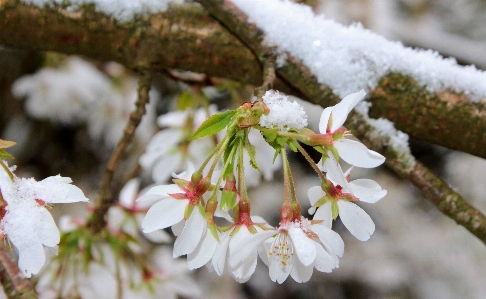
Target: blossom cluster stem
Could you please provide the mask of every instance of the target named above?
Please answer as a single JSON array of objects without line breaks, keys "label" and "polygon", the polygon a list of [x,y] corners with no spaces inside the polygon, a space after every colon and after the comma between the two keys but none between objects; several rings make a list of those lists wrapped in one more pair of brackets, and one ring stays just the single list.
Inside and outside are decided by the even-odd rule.
[{"label": "blossom cluster stem", "polygon": [[138,98],[135,104],[135,108],[130,114],[129,119],[125,127],[123,135],[119,141],[105,169],[101,184],[100,185],[100,190],[96,200],[96,206],[87,224],[88,227],[95,233],[100,232],[106,225],[105,215],[110,207],[116,203],[116,201],[113,197],[112,186],[111,186],[114,174],[125,150],[131,142],[133,140],[136,129],[140,123],[146,111],[146,105],[149,100],[149,91],[151,86],[152,74],[150,71],[141,71],[139,75],[138,88]]},{"label": "blossom cluster stem", "polygon": [[314,170],[318,175],[322,182],[327,182],[327,180],[312,158],[310,156],[301,145],[297,142],[295,142],[295,144],[300,153],[302,154]]},{"label": "blossom cluster stem", "polygon": [[0,283],[6,296],[10,299],[24,299],[37,298],[35,290],[31,282],[22,275],[16,264],[5,250],[4,246],[0,246]]},{"label": "blossom cluster stem", "polygon": [[257,98],[258,100],[262,100],[262,98],[266,91],[270,90],[273,86],[273,84],[276,78],[275,65],[275,58],[273,55],[265,58],[264,57],[263,64],[263,81],[262,85],[256,88],[254,92],[254,94]]}]

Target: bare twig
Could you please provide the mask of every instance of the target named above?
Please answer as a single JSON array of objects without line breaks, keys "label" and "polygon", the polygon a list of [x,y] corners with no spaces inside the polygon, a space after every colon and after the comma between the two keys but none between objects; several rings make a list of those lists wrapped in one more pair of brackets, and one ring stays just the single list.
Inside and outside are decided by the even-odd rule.
[{"label": "bare twig", "polygon": [[273,84],[274,84],[276,78],[275,67],[275,59],[272,55],[271,57],[265,58],[263,62],[263,81],[262,85],[256,88],[254,92],[254,95],[258,98],[256,99],[261,99],[265,93],[267,91],[273,88]]},{"label": "bare twig", "polygon": [[0,282],[7,297],[11,299],[20,299],[37,298],[37,296],[33,286],[31,282],[23,276],[17,266],[6,251],[3,246],[0,246]]},{"label": "bare twig", "polygon": [[[424,196],[432,201],[438,209],[474,234],[486,244],[486,217],[440,179],[430,172],[425,166],[418,162],[409,154],[402,152],[391,144],[388,137],[376,138],[377,134],[373,128],[364,117],[355,113],[347,124],[357,136],[362,138],[369,147],[385,155],[387,159],[387,165],[393,170],[412,183]],[[239,38],[259,57],[271,51],[265,44],[263,32],[251,24],[247,23],[247,17],[228,0],[223,1],[215,0],[195,0],[206,8],[210,13]],[[287,53],[287,58],[285,64],[277,70],[278,76],[284,79],[288,84],[301,92],[307,99],[324,107],[337,102],[338,98],[334,95],[330,89],[320,85],[307,67]]]},{"label": "bare twig", "polygon": [[94,233],[98,233],[106,224],[105,215],[109,208],[117,201],[113,197],[111,183],[118,164],[125,150],[134,138],[134,134],[137,127],[140,123],[142,118],[146,111],[146,107],[145,107],[149,100],[149,92],[151,85],[152,77],[152,73],[148,71],[141,71],[139,76],[138,91],[138,98],[134,109],[131,113],[128,121],[125,127],[124,132],[107,165],[100,186],[100,191],[96,200],[96,206],[87,224],[88,227],[93,230]]}]

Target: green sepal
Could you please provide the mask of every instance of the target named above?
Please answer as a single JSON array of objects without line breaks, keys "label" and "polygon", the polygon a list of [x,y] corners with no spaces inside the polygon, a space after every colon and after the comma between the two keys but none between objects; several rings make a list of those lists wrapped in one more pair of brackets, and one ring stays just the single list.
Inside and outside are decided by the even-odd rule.
[{"label": "green sepal", "polygon": [[228,211],[234,208],[237,204],[237,200],[236,192],[229,190],[223,190],[222,193],[220,207],[221,210]]},{"label": "green sepal", "polygon": [[274,142],[278,135],[278,130],[274,129],[270,129],[268,130],[262,131],[262,135],[267,142],[270,143]]},{"label": "green sepal", "polygon": [[327,156],[327,149],[322,146],[316,146],[314,147],[313,147],[316,151],[322,154]]},{"label": "green sepal", "polygon": [[13,157],[12,155],[8,153],[4,150],[0,148],[0,159],[14,159],[14,155]]},{"label": "green sepal", "polygon": [[220,240],[218,234],[217,227],[213,222],[212,224],[208,224],[209,228],[210,231],[214,238],[219,242],[220,242]]},{"label": "green sepal", "polygon": [[332,217],[335,220],[339,214],[339,209],[338,205],[336,201],[333,201],[331,205]]},{"label": "green sepal", "polygon": [[180,93],[177,99],[177,109],[181,111],[183,111],[192,106],[192,105],[194,101],[194,95],[193,93],[188,91],[185,91]]},{"label": "green sepal", "polygon": [[193,140],[202,137],[215,134],[225,128],[231,121],[237,110],[228,110],[228,111],[215,114],[210,117],[205,121],[203,123],[194,133],[188,140]]},{"label": "green sepal", "polygon": [[275,163],[276,158],[277,158],[280,153],[281,149],[276,149],[272,162],[273,163]]},{"label": "green sepal", "polygon": [[184,218],[185,220],[189,219],[189,218],[193,211],[195,207],[194,205],[190,204],[188,205],[187,205],[185,210],[184,213]]},{"label": "green sepal", "polygon": [[339,162],[339,154],[336,148],[335,147],[331,147],[331,151],[333,155],[337,162],[338,160]]},{"label": "green sepal", "polygon": [[255,146],[250,143],[247,137],[246,138],[245,144],[244,146],[247,151],[249,155],[250,161],[251,166],[256,169],[259,170],[260,170],[255,159],[256,151]]},{"label": "green sepal", "polygon": [[293,152],[298,152],[298,149],[296,145],[294,140],[291,140],[287,143],[289,147]]},{"label": "green sepal", "polygon": [[175,178],[171,180],[173,181],[173,182],[179,186],[187,187],[189,183],[190,182],[183,179],[177,179]]}]

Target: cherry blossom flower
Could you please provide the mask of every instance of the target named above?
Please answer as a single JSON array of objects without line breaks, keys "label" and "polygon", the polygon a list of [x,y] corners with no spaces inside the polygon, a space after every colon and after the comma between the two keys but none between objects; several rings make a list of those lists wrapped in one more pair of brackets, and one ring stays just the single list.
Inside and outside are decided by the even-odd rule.
[{"label": "cherry blossom flower", "polygon": [[[258,246],[264,241],[275,234],[275,230],[271,229],[262,218],[256,216],[250,217],[248,209],[242,208],[240,212],[239,220],[235,224],[222,234],[212,259],[212,264],[216,273],[221,276],[226,267],[236,281],[242,283],[248,281],[255,270],[257,262],[258,251],[257,250]],[[239,206],[244,206],[245,202]]]},{"label": "cherry blossom flower", "polygon": [[323,220],[325,224],[329,224],[339,215],[343,223],[353,236],[362,241],[368,240],[375,229],[374,223],[368,214],[353,202],[360,201],[371,203],[375,203],[386,195],[387,191],[381,188],[375,181],[368,179],[359,179],[349,182],[347,178],[352,168],[350,168],[345,174],[335,159],[331,155],[324,165],[328,171],[326,175],[329,181],[328,185],[324,191],[322,186],[317,186],[311,187],[308,191],[308,195],[312,208],[308,210],[312,215],[315,211],[314,220]]},{"label": "cherry blossom flower", "polygon": [[14,177],[13,182],[3,170],[0,170],[0,188],[2,196],[7,205],[6,205],[3,218],[1,219],[0,226],[2,234],[7,237],[14,246],[18,252],[19,256],[18,266],[24,276],[29,277],[33,274],[37,274],[45,262],[46,258],[43,246],[50,247],[57,251],[57,245],[60,240],[60,233],[51,215],[46,208],[55,203],[87,202],[88,200],[79,188],[71,184],[71,178],[58,176],[51,176],[39,182],[35,181],[33,178],[29,179]]},{"label": "cherry blossom flower", "polygon": [[314,223],[301,216],[301,220],[289,221],[282,221],[277,230],[278,233],[272,238],[266,240],[259,248],[259,255],[264,262],[269,268],[269,275],[272,281],[283,283],[289,275],[297,282],[301,283],[307,281],[311,278],[314,267],[321,272],[330,272],[335,268],[339,266],[339,258],[344,254],[344,243],[340,236],[325,225]]},{"label": "cherry blossom flower", "polygon": [[[340,157],[345,161],[357,167],[372,168],[379,166],[386,160],[380,153],[370,150],[360,142],[349,139],[345,136],[349,135],[342,126],[346,120],[349,113],[354,107],[359,102],[364,98],[365,94],[364,90],[359,91],[359,92],[348,95],[339,103],[334,106],[325,108],[321,115],[319,126],[319,130],[321,134],[330,135],[334,138],[332,146],[338,151]],[[336,136],[340,138],[335,139]]]},{"label": "cherry blossom flower", "polygon": [[[111,207],[108,212],[108,228],[111,230],[121,230],[135,237],[139,233],[142,221],[151,204],[150,201],[136,202],[136,200],[139,196],[140,179],[135,178],[128,181],[120,191],[118,205]],[[171,241],[171,238],[167,232],[163,230],[156,230],[152,232],[144,234],[145,237],[152,242],[157,243],[167,243]],[[140,191],[143,195],[144,190]]]}]

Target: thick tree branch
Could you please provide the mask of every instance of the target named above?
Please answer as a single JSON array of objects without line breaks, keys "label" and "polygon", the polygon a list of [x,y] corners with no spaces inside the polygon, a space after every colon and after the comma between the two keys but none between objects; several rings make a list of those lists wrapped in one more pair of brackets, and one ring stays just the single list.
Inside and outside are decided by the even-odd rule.
[{"label": "thick tree branch", "polygon": [[24,299],[37,298],[37,296],[33,286],[30,281],[25,278],[21,273],[17,266],[12,260],[10,256],[5,251],[3,245],[0,248],[0,283],[3,288],[5,293],[8,298],[13,299]]},{"label": "thick tree branch", "polygon": [[[368,123],[365,117],[357,113],[353,113],[346,125],[371,148],[383,154],[387,158],[386,163],[389,167],[416,186],[423,195],[434,203],[438,209],[474,234],[486,244],[486,217],[479,211],[469,204],[466,200],[453,190],[444,182],[433,174],[423,165],[415,160],[413,156],[400,150],[391,143],[389,137],[380,135],[374,127]],[[197,0],[231,31],[235,34],[260,57],[272,50],[265,45],[262,32],[250,24],[246,23],[246,17],[232,5],[230,1],[224,1],[224,5],[220,0]],[[287,54],[287,61],[283,68],[277,69],[277,74],[283,78],[310,100],[327,107],[329,102],[336,102],[336,97],[328,90],[318,84],[317,80],[306,67]],[[321,91],[327,91],[323,97]],[[254,41],[260,41],[259,45]]]},{"label": "thick tree branch", "polygon": [[125,150],[134,138],[136,128],[138,127],[146,110],[146,105],[149,100],[149,91],[151,87],[152,75],[150,71],[141,71],[139,76],[138,87],[138,96],[135,108],[130,114],[129,119],[124,129],[123,135],[119,141],[110,159],[107,164],[100,186],[100,191],[95,203],[96,206],[87,224],[87,225],[94,233],[98,233],[105,227],[106,223],[105,216],[109,208],[117,202],[112,193],[112,181],[119,162]]},{"label": "thick tree branch", "polygon": [[[23,4],[15,0],[0,0],[0,45],[24,49],[50,50],[70,54],[79,54],[100,60],[115,60],[131,68],[151,69],[155,71],[174,68],[204,73],[210,76],[223,77],[255,85],[261,85],[262,79],[260,64],[270,48],[263,47],[263,36],[255,26],[239,26],[229,17],[228,11],[245,18],[236,12],[235,7],[226,7],[220,18],[226,18],[225,23],[246,44],[248,48],[199,7],[194,5],[172,6],[169,11],[137,19],[129,23],[121,24],[105,15],[95,12],[93,5],[85,6],[77,12],[70,12],[60,7],[41,9]],[[377,89],[371,92],[372,107],[370,112],[373,117],[385,117],[396,123],[397,128],[415,137],[486,158],[486,109],[482,103],[474,104],[465,96],[446,91],[436,94],[428,93],[409,77],[397,74],[391,74],[383,77]],[[288,57],[284,67],[278,70],[277,77],[297,88],[291,89],[277,80],[275,88],[301,96],[305,92],[320,95],[319,103],[326,105],[332,104],[334,97],[330,88],[316,84],[312,80],[307,83],[309,76],[303,76],[295,59]],[[202,1],[209,5],[219,5],[223,1]],[[257,60],[250,49],[257,52]]]}]

